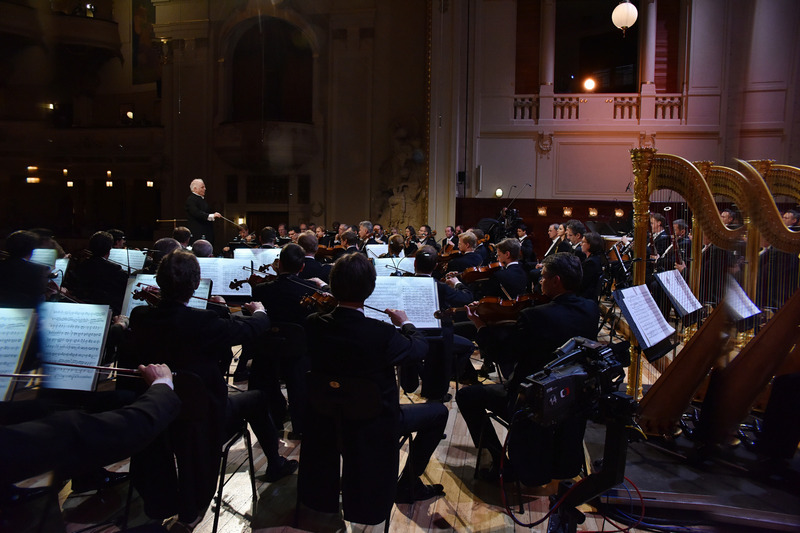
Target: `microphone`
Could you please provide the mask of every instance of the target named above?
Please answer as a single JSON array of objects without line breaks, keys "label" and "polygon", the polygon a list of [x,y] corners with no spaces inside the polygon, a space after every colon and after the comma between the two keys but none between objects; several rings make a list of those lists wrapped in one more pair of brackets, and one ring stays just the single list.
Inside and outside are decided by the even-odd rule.
[{"label": "microphone", "polygon": [[631,183],[629,182],[626,187],[626,188],[624,192],[629,192],[631,189]]}]

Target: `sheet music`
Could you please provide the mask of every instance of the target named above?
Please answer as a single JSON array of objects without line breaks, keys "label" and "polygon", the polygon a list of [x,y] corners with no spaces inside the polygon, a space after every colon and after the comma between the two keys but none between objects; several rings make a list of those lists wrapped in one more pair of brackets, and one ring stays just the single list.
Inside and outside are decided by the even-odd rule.
[{"label": "sheet music", "polygon": [[674,269],[669,271],[657,273],[655,275],[658,281],[667,294],[676,310],[681,317],[702,308],[702,304],[696,298],[682,276],[679,271]]},{"label": "sheet music", "polygon": [[[381,310],[389,308],[405,311],[410,321],[418,328],[440,328],[440,321],[434,317],[434,313],[439,309],[438,294],[435,279],[428,277],[407,277],[394,276],[390,277],[377,277],[376,286],[371,296],[366,300],[365,304]],[[386,314],[365,308],[365,315],[391,324],[391,319]]]},{"label": "sheet music", "polygon": [[108,260],[116,264],[120,265],[123,270],[127,272],[140,271],[144,266],[146,256],[146,252],[137,250],[123,249],[110,249]]},{"label": "sheet music", "polygon": [[110,322],[111,311],[107,305],[81,304],[58,302],[46,302],[40,305],[39,327],[44,368],[47,375],[43,382],[43,387],[50,388],[89,391],[94,389],[97,374],[96,370],[64,367],[45,364],[49,361],[65,363],[88,365],[98,365],[101,359]]},{"label": "sheet music", "polygon": [[388,244],[366,244],[366,254],[368,258],[374,259],[379,258],[379,256],[383,254],[388,253]]},{"label": "sheet music", "polygon": [[414,262],[414,258],[379,258],[372,260],[375,267],[377,276],[390,276],[399,270],[401,275],[403,271],[415,273]]},{"label": "sheet music", "polygon": [[52,269],[55,265],[55,262],[57,257],[57,253],[55,249],[45,248],[37,248],[33,250],[30,260],[30,262],[36,263],[41,265],[46,266]]},{"label": "sheet music", "polygon": [[751,317],[760,313],[761,311],[750,299],[742,288],[732,276],[728,275],[726,284],[724,300],[725,304],[728,308],[734,320],[742,320]]},{"label": "sheet music", "polygon": [[[141,306],[148,305],[146,301],[133,298],[133,292],[142,290],[148,285],[154,286],[158,287],[155,274],[139,274],[128,279],[126,291],[122,307],[122,314],[126,316],[130,316],[132,310],[137,307]],[[207,301],[210,295],[212,284],[211,279],[201,278],[200,283],[198,287],[192,295],[196,297],[190,298],[187,307],[199,309],[206,309],[208,305]]]},{"label": "sheet music", "polygon": [[[11,374],[18,373],[22,362],[22,358],[26,352],[32,335],[34,311],[33,309],[20,309],[0,308],[0,374]],[[14,378],[0,377],[0,400],[7,401],[13,389]]]},{"label": "sheet music", "polygon": [[650,348],[674,333],[676,331],[665,320],[651,294],[645,285],[641,285],[615,291],[615,299],[632,328],[640,345],[644,349]]},{"label": "sheet music", "polygon": [[234,259],[240,259],[248,261],[253,261],[255,270],[261,266],[266,265],[270,266],[267,273],[272,274],[277,274],[271,266],[274,262],[279,256],[281,249],[277,248],[266,249],[262,248],[238,248],[234,250]]},{"label": "sheet music", "polygon": [[223,295],[252,296],[251,286],[245,282],[238,290],[230,288],[230,284],[235,280],[245,280],[249,278],[252,273],[250,270],[252,261],[243,259],[217,258],[197,258],[201,268],[201,277],[212,280],[214,293],[218,295]]},{"label": "sheet music", "polygon": [[64,274],[67,270],[69,263],[69,258],[64,258],[55,260],[55,265],[52,269],[51,272],[57,276],[51,280],[60,288],[63,282]]}]

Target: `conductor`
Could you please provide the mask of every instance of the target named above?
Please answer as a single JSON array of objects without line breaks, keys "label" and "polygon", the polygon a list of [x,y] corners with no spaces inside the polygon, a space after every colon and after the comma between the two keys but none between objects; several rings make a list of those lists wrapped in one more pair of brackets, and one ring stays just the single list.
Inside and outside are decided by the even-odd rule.
[{"label": "conductor", "polygon": [[187,226],[191,231],[192,235],[189,242],[191,243],[198,239],[204,239],[208,241],[213,245],[214,231],[213,224],[214,220],[223,216],[218,212],[209,212],[210,208],[204,197],[205,197],[206,187],[202,179],[194,179],[190,185],[190,193],[185,202],[185,208],[187,216]]}]

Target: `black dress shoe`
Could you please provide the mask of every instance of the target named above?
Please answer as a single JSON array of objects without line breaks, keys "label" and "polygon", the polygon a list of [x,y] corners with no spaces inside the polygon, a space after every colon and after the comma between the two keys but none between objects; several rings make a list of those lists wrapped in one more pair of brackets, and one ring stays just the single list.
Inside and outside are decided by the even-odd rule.
[{"label": "black dress shoe", "polygon": [[424,501],[445,494],[443,485],[440,484],[426,485],[419,483],[413,490],[403,489],[398,489],[395,499],[396,503],[404,504],[413,503],[417,501]]},{"label": "black dress shoe", "polygon": [[275,482],[293,473],[298,469],[299,463],[295,460],[287,460],[286,458],[280,457],[281,461],[277,464],[273,465],[269,465],[264,475],[258,477],[258,479],[268,482]]}]

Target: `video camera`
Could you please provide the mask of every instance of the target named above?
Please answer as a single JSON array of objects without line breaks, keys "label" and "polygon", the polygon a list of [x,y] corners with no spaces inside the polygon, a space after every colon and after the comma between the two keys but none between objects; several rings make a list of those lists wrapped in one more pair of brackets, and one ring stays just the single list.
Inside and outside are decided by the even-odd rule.
[{"label": "video camera", "polygon": [[554,352],[556,359],[547,365],[542,371],[526,377],[521,384],[516,409],[528,410],[530,419],[544,426],[553,425],[574,417],[591,417],[598,405],[598,401],[602,396],[616,392],[624,378],[623,368],[630,365],[629,343],[625,342],[614,345],[606,345],[581,337],[574,337]]}]

